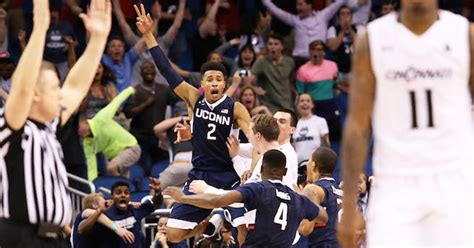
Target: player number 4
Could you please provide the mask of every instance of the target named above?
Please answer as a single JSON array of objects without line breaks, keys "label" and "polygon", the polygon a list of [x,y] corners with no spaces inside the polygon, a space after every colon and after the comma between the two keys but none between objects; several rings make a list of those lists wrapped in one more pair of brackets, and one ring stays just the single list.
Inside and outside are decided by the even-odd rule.
[{"label": "player number 4", "polygon": [[274,218],[274,223],[282,225],[281,226],[281,230],[285,230],[287,225],[287,221],[288,207],[286,203],[280,203],[280,205]]},{"label": "player number 4", "polygon": [[216,140],[216,136],[213,136],[213,132],[214,133],[216,129],[216,125],[212,123],[211,123],[209,124],[208,125],[208,126],[210,129],[207,134],[207,139],[210,140]]}]

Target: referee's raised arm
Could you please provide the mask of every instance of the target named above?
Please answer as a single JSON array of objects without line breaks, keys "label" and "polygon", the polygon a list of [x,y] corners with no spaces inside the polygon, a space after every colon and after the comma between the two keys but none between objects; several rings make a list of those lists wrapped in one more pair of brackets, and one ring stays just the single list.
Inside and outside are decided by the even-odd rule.
[{"label": "referee's raised arm", "polygon": [[49,1],[41,0],[34,0],[33,18],[34,26],[29,41],[24,51],[12,76],[11,87],[8,98],[5,105],[5,117],[6,121],[11,128],[15,130],[22,128],[30,112],[34,96],[34,90],[37,83],[40,72],[44,51],[47,30],[49,29],[50,19]]},{"label": "referee's raised arm", "polygon": [[12,79],[11,91],[4,108],[0,108],[0,247],[62,247],[62,229],[72,221],[72,208],[67,190],[68,180],[65,166],[63,162],[63,151],[56,135],[58,130],[78,107],[87,92],[99,63],[111,24],[111,5],[109,0],[92,0],[87,14],[79,14],[92,38],[83,55],[71,70],[62,90],[55,66],[51,63],[43,61],[46,34],[50,24],[49,0],[34,0],[34,25],[30,40],[23,53]]}]

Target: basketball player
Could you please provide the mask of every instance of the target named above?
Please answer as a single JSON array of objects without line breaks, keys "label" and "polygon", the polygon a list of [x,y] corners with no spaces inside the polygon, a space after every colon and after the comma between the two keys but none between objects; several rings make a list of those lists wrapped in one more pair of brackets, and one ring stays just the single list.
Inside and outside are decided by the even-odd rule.
[{"label": "basketball player", "polygon": [[[202,83],[205,90],[203,97],[198,90],[183,80],[174,70],[159,46],[151,31],[153,22],[150,15],[146,13],[142,4],[139,9],[134,5],[137,15],[137,26],[142,34],[158,68],[176,94],[186,102],[193,110],[193,135],[192,140],[193,148],[192,163],[194,167],[189,174],[189,178],[183,190],[185,194],[189,194],[189,183],[195,180],[204,180],[210,185],[218,188],[231,189],[239,184],[240,179],[234,170],[226,145],[227,138],[230,134],[234,123],[238,125],[247,136],[250,116],[246,109],[241,103],[235,102],[224,94],[225,87],[226,69],[221,63],[207,62],[201,67]],[[206,226],[202,221],[210,214],[211,210],[179,203],[174,205],[167,224],[168,240],[173,243],[178,243],[203,231]]]},{"label": "basketball player", "polygon": [[368,207],[367,240],[368,247],[472,247],[472,225],[473,193],[472,188],[473,144],[470,88],[473,93],[473,28],[463,17],[438,9],[437,0],[402,0],[400,13],[391,13],[369,24],[367,32],[359,37],[355,47],[351,88],[349,114],[343,142],[343,174],[344,188],[343,213],[339,233],[342,247],[355,247],[361,220],[356,205],[358,195],[357,186],[367,155],[372,120],[374,136],[374,173],[377,180],[371,189],[371,200]]},{"label": "basketball player", "polygon": [[210,194],[190,195],[185,195],[179,188],[173,187],[169,187],[163,192],[179,202],[210,209],[227,206],[234,203],[242,202],[249,211],[256,210],[255,225],[250,225],[243,247],[290,247],[294,239],[300,223],[304,219],[314,222],[323,223],[327,222],[327,213],[322,207],[315,204],[305,197],[295,192],[290,188],[282,184],[281,180],[286,173],[286,158],[284,154],[277,150],[269,150],[263,156],[262,177],[263,181],[250,183],[245,184],[223,195]]},{"label": "basketball player", "polygon": [[302,193],[314,202],[320,205],[326,209],[328,216],[328,222],[324,224],[319,223],[315,224],[304,221],[300,227],[300,232],[303,227],[304,228],[311,233],[308,237],[308,243],[309,247],[339,248],[336,238],[336,224],[338,220],[340,205],[342,202],[342,190],[340,190],[337,183],[333,177],[333,173],[336,166],[337,158],[337,154],[329,148],[325,147],[320,147],[313,152],[309,161],[308,162],[308,170],[312,171],[316,180],[312,184],[308,184],[304,189]]}]

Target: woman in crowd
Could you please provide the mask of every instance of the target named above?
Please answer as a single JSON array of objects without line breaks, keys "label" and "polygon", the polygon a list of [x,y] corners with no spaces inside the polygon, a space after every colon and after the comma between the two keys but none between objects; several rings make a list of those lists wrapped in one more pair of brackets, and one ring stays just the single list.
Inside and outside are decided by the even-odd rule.
[{"label": "woman in crowd", "polygon": [[296,107],[299,117],[295,132],[293,134],[295,149],[298,156],[298,164],[306,160],[310,157],[312,152],[321,146],[330,147],[328,126],[326,120],[313,114],[313,109],[314,107],[312,99],[310,95],[305,93],[298,96],[297,99]]},{"label": "woman in crowd", "polygon": [[267,114],[272,115],[272,114],[269,109],[265,106],[264,105],[260,105],[255,89],[251,86],[244,86],[241,90],[239,98],[239,102],[241,102],[247,109],[251,116],[258,114]]}]

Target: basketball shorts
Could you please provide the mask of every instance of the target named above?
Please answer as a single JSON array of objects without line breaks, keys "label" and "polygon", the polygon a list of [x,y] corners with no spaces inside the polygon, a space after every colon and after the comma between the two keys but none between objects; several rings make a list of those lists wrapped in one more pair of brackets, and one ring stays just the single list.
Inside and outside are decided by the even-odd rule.
[{"label": "basketball shorts", "polygon": [[386,176],[376,176],[376,181],[371,188],[367,220],[367,244],[369,248],[380,247],[474,247],[473,236],[473,175],[472,168],[459,169],[420,175]]},{"label": "basketball shorts", "polygon": [[[190,205],[178,203],[175,203],[171,210],[171,211],[167,225],[169,227],[183,229],[193,229],[197,225],[208,217],[212,211],[212,209],[205,209]],[[209,185],[223,189],[230,190],[236,187],[240,184],[240,179],[234,171],[224,172],[220,172],[198,171],[193,169],[189,174],[189,177],[183,188],[183,192],[187,195],[192,195],[193,193],[189,191],[189,185],[194,180],[204,180]]]}]

